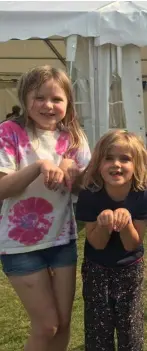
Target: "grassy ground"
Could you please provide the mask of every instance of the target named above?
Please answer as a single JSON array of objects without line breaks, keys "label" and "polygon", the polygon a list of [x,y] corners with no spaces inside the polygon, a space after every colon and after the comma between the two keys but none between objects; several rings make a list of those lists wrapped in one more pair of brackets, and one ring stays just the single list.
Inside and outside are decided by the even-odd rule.
[{"label": "grassy ground", "polygon": [[[29,323],[26,315],[20,303],[0,269],[0,351],[19,351],[23,350],[23,345],[27,336],[29,328]],[[83,252],[84,234],[82,230],[79,235],[79,264],[77,276],[77,289],[76,296],[74,304],[72,320],[72,332],[71,341],[69,347],[69,351],[84,351],[83,330],[83,304],[81,294],[81,283],[80,268]],[[145,342],[144,351],[147,351],[147,250],[146,251],[145,259],[146,263],[145,276],[144,292],[145,314]],[[145,244],[146,250],[147,248],[147,239]]]}]

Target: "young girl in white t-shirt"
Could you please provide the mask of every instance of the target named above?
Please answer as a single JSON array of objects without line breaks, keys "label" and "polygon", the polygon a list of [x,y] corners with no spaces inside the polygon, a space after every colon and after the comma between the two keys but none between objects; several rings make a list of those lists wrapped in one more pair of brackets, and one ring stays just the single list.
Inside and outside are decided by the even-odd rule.
[{"label": "young girl in white t-shirt", "polygon": [[29,315],[31,323],[31,332],[24,351],[66,351],[68,343],[71,313],[75,289],[77,253],[76,248],[76,240],[77,232],[72,202],[71,186],[77,174],[86,167],[90,158],[89,147],[77,120],[75,110],[71,83],[66,74],[59,70],[46,66],[33,69],[21,77],[18,90],[18,95],[22,110],[21,116],[5,122],[0,125],[0,200],[4,200],[2,208],[1,219],[0,252],[3,269]]}]

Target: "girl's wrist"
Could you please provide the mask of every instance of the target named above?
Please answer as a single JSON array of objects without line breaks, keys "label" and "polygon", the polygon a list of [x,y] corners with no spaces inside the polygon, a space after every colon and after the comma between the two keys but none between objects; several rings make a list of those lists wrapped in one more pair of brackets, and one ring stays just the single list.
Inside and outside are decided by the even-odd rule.
[{"label": "girl's wrist", "polygon": [[100,225],[97,221],[97,227],[98,231],[102,231],[103,233],[107,235],[107,233],[110,237],[112,233],[112,230],[110,233],[109,230],[107,227]]},{"label": "girl's wrist", "polygon": [[41,173],[41,169],[43,162],[43,160],[37,160],[35,163],[36,166],[39,173],[40,174]]}]

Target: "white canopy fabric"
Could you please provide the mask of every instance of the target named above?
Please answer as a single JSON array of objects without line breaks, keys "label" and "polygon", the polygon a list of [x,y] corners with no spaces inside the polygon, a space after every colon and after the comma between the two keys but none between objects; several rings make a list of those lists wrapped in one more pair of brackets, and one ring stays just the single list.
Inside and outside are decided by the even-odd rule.
[{"label": "white canopy fabric", "polygon": [[[117,1],[41,1],[0,1],[0,120],[4,119],[5,115],[9,112],[12,105],[17,103],[16,82],[21,73],[35,66],[47,64],[65,69],[68,67],[75,89],[79,115],[88,137],[92,149],[98,138],[110,128],[114,128],[118,124],[116,111],[121,111],[127,129],[145,137],[145,126],[143,102],[142,80],[140,47],[147,45],[147,2]],[[120,92],[115,95],[115,91]]]},{"label": "white canopy fabric", "polygon": [[53,36],[67,37],[71,35],[76,34],[85,37],[92,37],[99,38],[99,44],[111,43],[115,45],[120,45],[133,44],[139,46],[147,45],[147,1],[120,1],[50,1],[0,1],[0,41],[6,41],[14,38],[23,39],[27,39],[31,37],[47,38]]}]

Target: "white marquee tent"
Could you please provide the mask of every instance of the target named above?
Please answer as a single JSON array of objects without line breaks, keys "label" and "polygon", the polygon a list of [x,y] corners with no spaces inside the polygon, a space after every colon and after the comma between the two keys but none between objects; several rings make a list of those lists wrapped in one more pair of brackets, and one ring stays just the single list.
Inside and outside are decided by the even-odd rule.
[{"label": "white marquee tent", "polygon": [[[69,70],[75,89],[76,99],[79,115],[89,139],[90,146],[93,147],[97,139],[110,128],[122,127],[135,132],[145,138],[147,126],[144,110],[142,82],[142,65],[141,56],[143,51],[139,48],[147,45],[147,2],[123,1],[124,2],[113,1],[0,1],[0,120],[4,119],[6,113],[10,112],[12,105],[17,103],[16,90],[16,83],[21,73],[34,66],[42,64],[49,64]],[[144,51],[144,62],[146,62],[146,52]],[[145,79],[147,71],[143,73]]]}]

